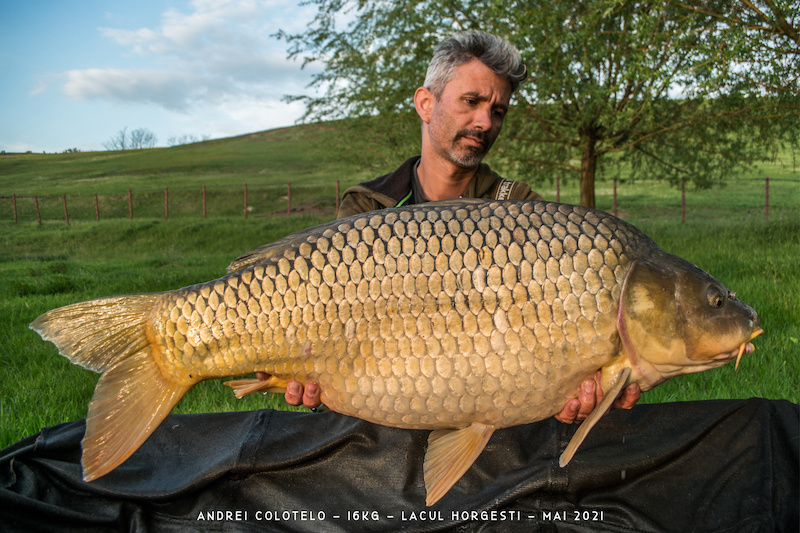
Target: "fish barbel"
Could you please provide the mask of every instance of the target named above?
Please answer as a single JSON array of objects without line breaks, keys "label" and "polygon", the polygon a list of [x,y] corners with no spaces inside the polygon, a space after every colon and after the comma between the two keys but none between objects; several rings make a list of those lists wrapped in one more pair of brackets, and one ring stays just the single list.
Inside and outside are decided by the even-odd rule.
[{"label": "fish barbel", "polygon": [[320,383],[323,402],[333,411],[394,427],[432,430],[423,464],[428,506],[439,500],[475,461],[495,429],[538,421],[556,414],[577,392],[581,381],[600,370],[605,399],[582,425],[560,460],[565,465],[589,430],[625,385],[636,382],[645,391],[674,376],[718,367],[752,350],[751,339],[761,333],[758,315],[718,281],[694,265],[665,252],[635,227],[606,213],[577,206],[544,202],[456,200],[375,211],[313,227],[252,251],[233,262],[226,277],[168,292],[110,297],[70,305],[42,314],[30,326],[73,362],[102,374],[89,406],[82,458],[85,481],[96,479],[125,461],[146,439],[192,385],[207,379],[265,372],[270,378],[233,383],[240,393],[260,389],[280,390],[290,379]]}]

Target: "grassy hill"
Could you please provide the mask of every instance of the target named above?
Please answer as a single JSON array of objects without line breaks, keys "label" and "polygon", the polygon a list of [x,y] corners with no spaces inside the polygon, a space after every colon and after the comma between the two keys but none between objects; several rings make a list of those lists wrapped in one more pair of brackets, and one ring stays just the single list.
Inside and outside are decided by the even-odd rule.
[{"label": "grassy hill", "polygon": [[[378,174],[345,162],[328,145],[330,140],[340,138],[335,126],[322,124],[285,128],[235,137],[167,148],[121,151],[51,154],[5,154],[0,157],[0,197],[0,221],[12,218],[11,195],[31,197],[38,194],[41,201],[40,210],[53,212],[43,217],[63,219],[61,197],[66,194],[71,211],[85,209],[85,214],[76,214],[76,218],[94,218],[93,194],[99,194],[101,216],[127,216],[127,191],[132,190],[137,215],[158,216],[163,213],[163,189],[170,187],[170,214],[199,211],[201,186],[206,186],[211,204],[210,214],[227,216],[241,211],[243,184],[247,184],[255,214],[285,210],[287,183],[291,182],[294,205],[300,209],[323,205],[331,212],[335,199],[336,179],[340,180],[342,189]],[[21,200],[18,205],[20,217],[36,218],[32,201]]]},{"label": "grassy hill", "polygon": [[[354,170],[353,165],[342,165],[341,160],[325,146],[327,138],[338,136],[335,125],[317,124],[279,129],[239,136],[172,147],[141,150],[52,154],[3,154],[0,158],[0,193],[43,194],[48,190],[58,194],[97,192],[102,193],[117,193],[120,186],[142,188],[169,185],[176,188],[203,183],[211,186],[245,182],[268,184],[290,181],[300,184],[317,184],[333,175],[348,177]],[[349,182],[359,178],[354,176]]]}]

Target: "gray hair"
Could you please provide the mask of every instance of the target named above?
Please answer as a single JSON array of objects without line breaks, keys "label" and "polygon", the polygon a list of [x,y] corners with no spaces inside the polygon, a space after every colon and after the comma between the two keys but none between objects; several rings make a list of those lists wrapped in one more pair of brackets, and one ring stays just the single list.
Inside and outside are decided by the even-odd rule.
[{"label": "gray hair", "polygon": [[482,31],[474,30],[455,34],[441,43],[435,48],[433,57],[427,71],[424,87],[431,91],[437,99],[441,96],[445,86],[453,77],[455,68],[476,58],[499,76],[509,81],[512,94],[516,91],[519,85],[527,76],[527,70],[518,50],[505,39]]}]

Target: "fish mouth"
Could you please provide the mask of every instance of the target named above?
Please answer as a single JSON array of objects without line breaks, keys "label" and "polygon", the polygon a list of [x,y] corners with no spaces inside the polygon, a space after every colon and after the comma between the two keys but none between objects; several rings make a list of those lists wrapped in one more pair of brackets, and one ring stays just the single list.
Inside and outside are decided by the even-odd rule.
[{"label": "fish mouth", "polygon": [[743,354],[747,351],[747,353],[752,353],[754,346],[749,342],[756,337],[764,333],[763,329],[757,326],[756,326],[748,340],[742,343],[739,347],[735,365],[735,370],[738,370],[739,363]]}]

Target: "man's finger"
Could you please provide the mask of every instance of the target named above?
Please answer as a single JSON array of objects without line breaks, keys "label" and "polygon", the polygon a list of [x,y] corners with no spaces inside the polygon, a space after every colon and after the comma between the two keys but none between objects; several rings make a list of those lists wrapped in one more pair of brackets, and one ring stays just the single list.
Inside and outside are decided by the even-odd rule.
[{"label": "man's finger", "polygon": [[593,378],[588,378],[582,383],[579,395],[580,407],[575,420],[579,422],[585,420],[594,409],[598,402],[602,400],[602,391]]},{"label": "man's finger", "polygon": [[285,394],[285,398],[286,402],[290,405],[296,406],[300,405],[303,401],[304,393],[304,388],[302,384],[297,381],[292,380],[288,382]]},{"label": "man's finger", "polygon": [[315,409],[321,405],[321,400],[320,396],[321,390],[317,383],[313,383],[306,384],[303,396],[303,405],[308,408]]},{"label": "man's finger", "polygon": [[576,398],[568,401],[565,405],[561,412],[554,416],[557,420],[561,422],[566,424],[570,424],[574,423],[578,413],[580,406],[580,401]]},{"label": "man's finger", "polygon": [[641,392],[638,384],[634,383],[625,388],[614,402],[613,407],[623,409],[630,409],[637,403],[641,396]]}]

